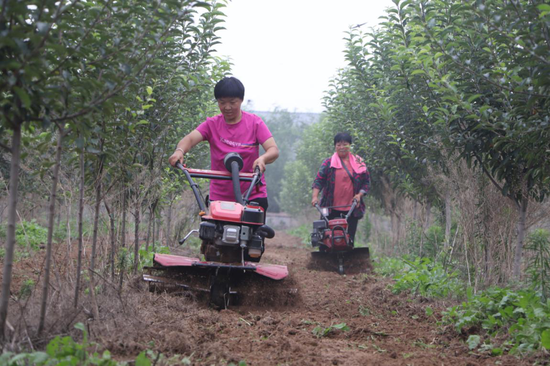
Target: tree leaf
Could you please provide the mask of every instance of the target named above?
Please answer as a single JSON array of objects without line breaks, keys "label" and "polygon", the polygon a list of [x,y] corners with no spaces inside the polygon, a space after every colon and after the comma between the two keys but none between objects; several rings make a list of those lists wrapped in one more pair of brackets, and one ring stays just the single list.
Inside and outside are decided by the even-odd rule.
[{"label": "tree leaf", "polygon": [[481,341],[481,339],[479,335],[470,335],[467,340],[467,343],[470,350],[472,350],[478,347]]},{"label": "tree leaf", "polygon": [[22,104],[25,109],[30,109],[31,105],[31,100],[29,96],[25,90],[19,87],[15,86],[12,88],[19,98]]},{"label": "tree leaf", "polygon": [[545,349],[550,350],[550,329],[546,329],[546,330],[542,332],[541,337],[541,344]]},{"label": "tree leaf", "polygon": [[145,351],[142,351],[137,357],[135,361],[135,365],[138,366],[151,366],[151,362],[146,355]]}]

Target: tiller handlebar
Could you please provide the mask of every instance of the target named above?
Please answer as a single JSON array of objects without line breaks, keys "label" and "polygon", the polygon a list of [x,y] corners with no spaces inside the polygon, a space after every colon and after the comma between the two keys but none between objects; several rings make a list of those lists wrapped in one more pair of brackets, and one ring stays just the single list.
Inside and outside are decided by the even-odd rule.
[{"label": "tiller handlebar", "polygon": [[[261,184],[262,173],[257,165],[253,173],[239,172],[243,167],[243,161],[241,156],[237,153],[229,153],[224,157],[224,162],[227,172],[213,170],[191,169],[187,168],[179,162],[176,163],[176,168],[182,170],[186,177],[198,203],[201,212],[206,213],[206,206],[201,196],[198,186],[192,178],[216,179],[221,180],[231,180],[233,184],[233,189],[236,202],[244,205],[248,203],[252,190],[257,184]],[[243,197],[240,186],[240,181],[248,181],[252,183]]]},{"label": "tiller handlebar", "polygon": [[[345,206],[337,206],[321,207],[316,202],[315,207],[319,212],[320,213],[322,218],[327,224],[327,226],[329,222],[328,217],[328,215],[324,213],[323,208],[330,209],[330,208],[347,207]],[[353,199],[352,203],[349,210],[345,216],[346,222],[357,206],[359,202],[355,199]]]}]

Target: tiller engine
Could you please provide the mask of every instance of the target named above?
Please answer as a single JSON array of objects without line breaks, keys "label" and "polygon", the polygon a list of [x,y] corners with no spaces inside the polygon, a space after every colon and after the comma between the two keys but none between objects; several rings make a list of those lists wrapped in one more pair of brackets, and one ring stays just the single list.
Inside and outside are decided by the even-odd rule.
[{"label": "tiller engine", "polygon": [[318,247],[319,250],[311,253],[313,261],[323,265],[323,267],[337,265],[337,270],[339,274],[345,274],[344,267],[344,262],[348,262],[351,266],[358,267],[370,267],[369,256],[369,248],[355,248],[348,232],[348,218],[350,217],[357,205],[357,201],[355,199],[345,217],[340,218],[328,219],[329,209],[336,207],[320,207],[317,203],[315,206],[321,215],[321,219],[313,222],[313,230],[311,234],[311,244],[313,248]]}]

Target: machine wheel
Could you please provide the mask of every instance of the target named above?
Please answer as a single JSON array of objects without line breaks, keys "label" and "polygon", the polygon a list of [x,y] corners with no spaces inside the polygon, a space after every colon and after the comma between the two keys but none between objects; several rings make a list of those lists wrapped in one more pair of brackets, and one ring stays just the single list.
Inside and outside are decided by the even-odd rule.
[{"label": "machine wheel", "polygon": [[340,275],[344,275],[345,274],[344,271],[343,258],[342,256],[338,256],[338,272]]},{"label": "machine wheel", "polygon": [[223,281],[215,281],[210,288],[210,300],[211,304],[220,309],[227,309],[229,305],[230,299],[230,288],[227,282]]}]

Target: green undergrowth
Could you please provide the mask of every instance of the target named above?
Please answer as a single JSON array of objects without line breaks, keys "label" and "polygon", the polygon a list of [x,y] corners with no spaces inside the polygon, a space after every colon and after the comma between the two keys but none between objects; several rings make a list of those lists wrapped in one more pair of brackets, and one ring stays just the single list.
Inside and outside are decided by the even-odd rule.
[{"label": "green undergrowth", "polygon": [[69,336],[62,337],[58,336],[51,340],[46,347],[45,351],[39,351],[27,353],[21,353],[5,352],[0,355],[0,366],[25,366],[29,365],[44,366],[67,366],[71,365],[86,366],[92,365],[111,366],[124,366],[128,365],[143,366],[147,366],[156,365],[160,366],[177,365],[191,365],[191,360],[187,357],[179,356],[175,356],[168,358],[161,354],[150,350],[143,351],[133,361],[117,361],[113,359],[109,351],[98,352],[99,346],[89,341],[85,326],[81,323],[76,323],[75,328],[82,331],[82,341],[78,342]]},{"label": "green undergrowth", "polygon": [[[48,235],[48,229],[39,224],[35,219],[29,221],[23,220],[16,225],[15,239],[17,245],[15,248],[15,260],[30,257],[32,253],[46,246]],[[66,237],[64,228],[58,226],[54,228],[52,236],[53,242],[62,242]],[[6,231],[7,229],[6,225],[2,225],[0,228],[0,239],[5,240],[7,235]],[[0,257],[4,257],[5,253],[5,248],[0,248]]]},{"label": "green undergrowth", "polygon": [[384,257],[379,259],[375,263],[376,272],[384,276],[392,276],[395,282],[391,290],[395,293],[406,291],[426,297],[439,298],[447,298],[451,297],[458,298],[462,297],[465,293],[465,285],[459,278],[459,273],[455,271],[449,271],[445,269],[443,265],[428,258],[403,259]]},{"label": "green undergrowth", "polygon": [[[154,248],[150,245],[146,250],[146,246],[141,246],[138,251],[138,271],[142,270],[144,266],[153,266],[153,258],[155,253],[170,254],[170,247],[157,245]],[[133,269],[134,263],[134,247],[128,248],[122,248],[119,250],[118,261],[117,265],[119,270],[123,269],[124,271],[128,272]]]},{"label": "green undergrowth", "polygon": [[289,230],[287,231],[289,234],[299,238],[302,244],[308,247],[311,247],[311,224],[304,224],[302,225],[297,227]]},{"label": "green undergrowth", "polygon": [[[403,259],[383,257],[376,260],[375,267],[377,273],[384,276],[392,277],[395,281],[391,288],[394,293],[409,291],[414,294],[432,298],[455,298],[464,300],[461,304],[448,308],[443,314],[441,325],[453,325],[457,333],[469,335],[467,342],[470,349],[487,352],[492,355],[500,355],[506,352],[513,354],[526,354],[542,350],[550,351],[550,301],[535,285],[526,290],[516,291],[511,289],[494,287],[474,294],[472,288],[467,286],[458,272],[446,270],[443,265],[428,258]],[[492,344],[503,337],[507,340],[498,345]]]},{"label": "green undergrowth", "polygon": [[[468,344],[471,349],[479,348],[490,352],[494,355],[498,355],[508,351],[513,354],[523,354],[542,349],[550,350],[550,300],[543,301],[541,294],[532,290],[516,291],[504,288],[491,288],[474,295],[470,289],[466,300],[461,304],[447,309],[443,314],[443,323],[453,325],[457,332],[469,334]],[[493,345],[490,339],[503,334],[508,335],[508,340],[499,346]],[[485,333],[486,337],[470,333]]]}]

